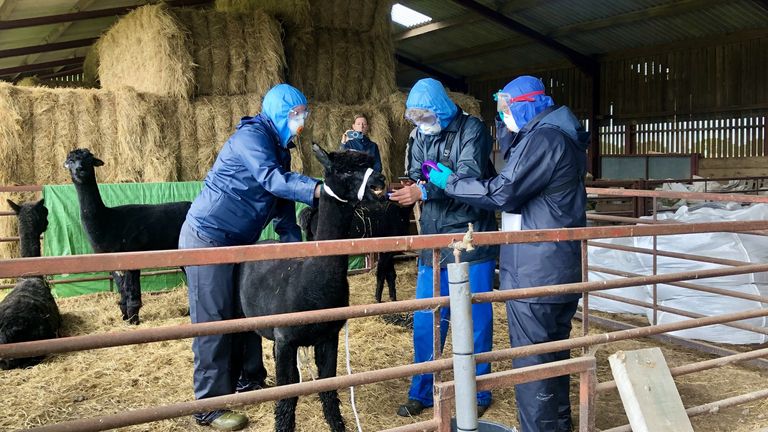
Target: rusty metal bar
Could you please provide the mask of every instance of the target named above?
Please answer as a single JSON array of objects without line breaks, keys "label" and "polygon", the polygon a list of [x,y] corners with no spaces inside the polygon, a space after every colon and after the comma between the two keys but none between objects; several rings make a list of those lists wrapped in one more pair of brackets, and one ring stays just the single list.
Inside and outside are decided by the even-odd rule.
[{"label": "rusty metal bar", "polygon": [[0,192],[42,192],[42,185],[13,185],[11,186],[0,186]]},{"label": "rusty metal bar", "polygon": [[448,387],[441,384],[437,389],[437,391],[439,398],[435,400],[433,417],[438,423],[438,432],[451,432],[452,408],[455,403],[455,388],[452,386]]},{"label": "rusty metal bar", "polygon": [[[629,304],[650,309],[655,307],[655,310],[657,310],[691,318],[699,318],[707,316],[696,313],[683,310],[631,299],[620,296],[603,293],[597,292],[599,293],[593,293],[594,296],[604,298],[615,301]],[[768,335],[768,328],[733,322],[724,324],[723,325],[760,334]]]},{"label": "rusty metal bar", "polygon": [[[707,343],[673,336],[665,334],[656,334],[646,336],[661,342],[686,348],[717,356],[724,357],[739,354],[739,352]],[[593,316],[592,321],[599,326],[613,330],[625,330],[642,328],[634,325],[605,318]],[[753,359],[745,362],[751,366],[762,369],[768,369],[768,360],[758,359]],[[577,312],[574,317],[581,320],[581,312]],[[641,327],[645,329],[651,327]]]},{"label": "rusty metal bar", "polygon": [[[764,348],[758,350],[731,355],[672,368],[670,368],[670,372],[673,377],[685,375],[715,368],[759,358],[768,357],[768,348]],[[597,385],[597,392],[602,392],[616,389],[616,382],[612,380],[610,381],[602,382]]]},{"label": "rusty metal bar", "polygon": [[[588,282],[589,278],[588,261],[588,244],[587,240],[582,240],[580,244],[581,248],[581,266],[582,282]],[[589,293],[585,291],[582,295],[582,308],[585,317],[582,321],[582,335],[585,336],[589,334]],[[583,353],[586,354],[586,347]]]},{"label": "rusty metal bar", "polygon": [[580,374],[579,387],[579,432],[591,432],[595,431],[596,412],[596,403],[597,393],[596,389],[597,383],[597,377],[596,370],[594,367],[586,371],[584,371]]},{"label": "rusty metal bar", "polygon": [[[433,308],[432,315],[433,323],[432,327],[433,341],[433,359],[441,359],[442,351],[441,341],[442,341],[440,328],[441,324],[441,306]],[[441,297],[441,249],[432,249],[432,255],[433,283],[432,297],[437,298]],[[433,373],[433,400],[437,395],[436,390],[437,386],[442,382],[442,377],[440,371]],[[414,318],[415,321],[415,313]]]},{"label": "rusty metal bar", "polygon": [[664,220],[643,219],[635,217],[618,216],[603,214],[589,213],[586,215],[588,220],[610,222],[625,223],[638,224],[651,225],[668,224],[671,223]]},{"label": "rusty metal bar", "polygon": [[380,432],[413,432],[434,431],[438,429],[439,423],[435,418],[431,420],[423,421],[406,425],[388,429],[384,430]]},{"label": "rusty metal bar", "polygon": [[[652,297],[653,303],[652,324],[655,325],[658,323],[658,295],[657,284],[653,283],[652,286]],[[652,238],[652,274],[657,275],[658,266],[657,263],[658,259],[657,250],[658,252],[657,241],[658,237],[654,235]],[[653,211],[653,221],[657,223],[656,206],[656,196],[653,199],[654,210]]]},{"label": "rusty metal bar", "polygon": [[[710,257],[699,255],[680,253],[676,252],[662,251],[657,250],[657,255],[661,256],[686,260],[710,263],[723,265],[738,266],[751,264],[749,262],[726,259]],[[588,241],[588,245],[591,246],[614,250],[645,254],[652,254],[654,250],[646,248],[634,247],[607,243],[596,241]]]},{"label": "rusty metal bar", "polygon": [[[684,282],[672,282],[667,285],[676,286],[693,290],[711,293],[737,298],[755,301],[763,303],[768,303],[768,297],[754,294],[748,294],[701,285]],[[603,273],[626,277],[639,277],[643,275],[630,272],[615,270],[591,265],[590,270]]]},{"label": "rusty metal bar", "polygon": [[[336,377],[230,395],[173,404],[166,406],[140,409],[102,417],[78,420],[36,428],[40,431],[50,431],[83,432],[96,431],[171,418],[222,408],[228,408],[315,393],[376,382],[407,377],[416,374],[433,373],[439,370],[446,370],[452,367],[452,359],[442,359],[400,366]],[[478,354],[477,362],[494,362],[548,352],[553,352],[628,339],[741,319],[768,315],[768,310],[753,310],[735,314],[729,314],[650,327],[626,330],[605,334],[544,343]],[[332,309],[323,311],[302,312],[308,315],[314,312],[325,312],[328,316]],[[274,321],[279,315],[269,317]],[[338,320],[335,316],[326,320]],[[250,318],[246,320],[255,320],[259,318]],[[128,333],[138,333],[141,331],[133,331]],[[273,323],[275,327],[280,323]],[[197,326],[211,323],[202,323]]]},{"label": "rusty metal bar", "polygon": [[[690,417],[706,414],[717,413],[722,409],[761,399],[768,398],[768,389],[764,389],[749,393],[693,407],[686,409],[686,414]],[[605,430],[601,432],[633,432],[631,427],[629,424]]]},{"label": "rusty metal bar", "polygon": [[745,195],[741,194],[725,193],[676,192],[656,190],[626,189],[593,188],[589,187],[585,189],[588,194],[593,194],[607,196],[613,196],[645,198],[651,198],[655,197],[660,198],[715,201],[728,201],[746,203],[768,203],[768,196]]},{"label": "rusty metal bar", "polygon": [[[357,254],[361,253],[442,248],[462,239],[463,233],[431,235],[289,243],[178,250],[116,253],[55,257],[25,258],[0,261],[0,278],[30,275],[71,273],[112,270],[128,270],[138,268],[173,267],[192,265],[206,265],[270,259]],[[759,229],[768,229],[768,221],[742,221],[738,222],[713,222],[690,224],[669,224],[654,226],[615,226],[498,232],[478,232],[473,235],[475,245],[546,242],[551,241],[576,241],[585,239],[698,233],[707,232],[736,232]]]},{"label": "rusty metal bar", "polygon": [[[300,312],[213,322],[180,325],[113,333],[97,334],[55,339],[0,345],[0,357],[27,357],[45,354],[176,339],[216,334],[235,333],[269,327],[279,327],[340,320],[388,313],[424,310],[439,306],[447,307],[450,300],[446,297],[421,299]],[[646,285],[652,282],[667,283],[673,281],[695,278],[705,278],[744,273],[768,271],[768,264],[757,264],[748,266],[687,272],[590,282],[585,282],[473,294],[473,303],[505,301],[524,298],[547,296],[641,285]],[[759,316],[768,316],[768,308],[762,314],[754,315],[750,311],[733,314],[735,321]],[[484,362],[479,359],[487,354],[483,353],[477,356],[478,362]]]}]

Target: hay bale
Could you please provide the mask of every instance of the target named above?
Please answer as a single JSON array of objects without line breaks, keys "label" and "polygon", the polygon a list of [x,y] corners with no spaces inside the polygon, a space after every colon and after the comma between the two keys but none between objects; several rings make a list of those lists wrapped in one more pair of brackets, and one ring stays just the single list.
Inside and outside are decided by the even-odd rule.
[{"label": "hay bale", "polygon": [[310,14],[314,19],[312,24],[317,28],[354,31],[380,35],[388,34],[391,30],[390,17],[391,7],[394,2],[390,0],[309,0]]},{"label": "hay bale", "polygon": [[55,79],[47,79],[45,80],[41,79],[37,76],[28,76],[17,81],[15,85],[21,87],[37,87],[60,88],[87,88],[88,86],[82,81],[67,81]]},{"label": "hay bale", "polygon": [[91,45],[87,53],[86,53],[83,65],[83,86],[87,88],[97,88],[100,86],[98,70],[99,68],[99,42],[97,39],[97,42]]},{"label": "hay bale", "polygon": [[312,30],[311,37],[304,39],[303,33],[297,36],[287,35],[286,46],[289,64],[289,82],[304,92],[309,99],[320,102],[334,102],[352,104],[360,104],[365,101],[383,99],[396,90],[392,42],[389,35],[372,35],[349,30],[321,30]]},{"label": "hay bale", "polygon": [[214,6],[217,11],[225,12],[246,13],[257,11],[261,11],[278,19],[286,28],[293,29],[308,28],[312,26],[312,18],[310,12],[309,0],[216,0]]},{"label": "hay bale", "polygon": [[229,13],[195,9],[172,9],[160,4],[138,8],[120,20],[102,36],[98,44],[100,81],[103,88],[113,90],[127,85],[139,91],[165,96],[188,97],[199,95],[231,95],[251,93],[263,94],[274,85],[282,81],[285,59],[281,39],[280,26],[276,20],[260,11],[245,13]]}]

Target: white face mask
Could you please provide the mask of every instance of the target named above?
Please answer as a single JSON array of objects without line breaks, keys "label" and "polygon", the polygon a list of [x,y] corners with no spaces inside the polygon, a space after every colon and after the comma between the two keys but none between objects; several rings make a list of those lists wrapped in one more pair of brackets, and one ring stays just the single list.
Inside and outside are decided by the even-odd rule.
[{"label": "white face mask", "polygon": [[504,114],[502,116],[502,120],[506,126],[510,131],[515,133],[519,132],[520,128],[519,127],[516,123],[513,116]]},{"label": "white face mask", "polygon": [[439,122],[436,123],[432,125],[419,125],[419,129],[423,134],[428,135],[436,135],[440,133],[442,129],[441,130],[441,126]]},{"label": "white face mask", "polygon": [[300,133],[303,128],[304,124],[304,119],[302,118],[292,118],[294,119],[289,119],[288,124],[289,130],[291,134],[291,136],[296,136]]}]

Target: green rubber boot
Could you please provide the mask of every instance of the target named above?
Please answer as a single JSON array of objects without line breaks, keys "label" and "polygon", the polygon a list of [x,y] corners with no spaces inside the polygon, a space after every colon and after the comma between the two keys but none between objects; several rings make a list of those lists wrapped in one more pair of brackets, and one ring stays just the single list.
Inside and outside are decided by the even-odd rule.
[{"label": "green rubber boot", "polygon": [[224,431],[235,431],[243,429],[248,425],[248,419],[246,415],[229,411],[223,414],[211,422],[210,425],[213,429]]}]

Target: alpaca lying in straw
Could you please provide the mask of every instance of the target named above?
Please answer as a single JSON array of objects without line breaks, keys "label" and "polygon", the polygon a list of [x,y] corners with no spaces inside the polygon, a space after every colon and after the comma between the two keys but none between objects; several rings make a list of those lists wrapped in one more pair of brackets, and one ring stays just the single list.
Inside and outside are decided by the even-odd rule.
[{"label": "alpaca lying in straw", "polygon": [[[69,153],[64,165],[69,171],[77,192],[80,209],[81,221],[87,237],[95,253],[164,250],[177,249],[180,230],[191,202],[178,202],[149,205],[126,205],[114,207],[106,207],[103,202],[96,182],[95,167],[103,166],[104,162],[97,158],[87,149],[76,149]],[[139,312],[141,305],[140,270],[129,270],[115,277],[120,293],[119,304],[123,319],[132,324],[140,324]]]},{"label": "alpaca lying in straw", "polygon": [[[404,236],[408,234],[412,207],[401,207],[389,201],[384,202],[362,203],[355,210],[350,236],[352,238]],[[380,303],[382,299],[383,287],[386,280],[390,301],[396,301],[396,274],[394,262],[395,252],[381,252],[379,256],[376,269],[376,279],[375,300]],[[299,214],[299,224],[306,234],[307,240],[313,240],[317,227],[318,212],[316,208],[307,207]]]},{"label": "alpaca lying in straw", "polygon": [[[49,284],[41,277],[21,278],[14,288],[0,303],[0,344],[13,343],[55,338],[61,325],[60,313],[51,292]],[[47,228],[47,210],[42,199],[36,203],[26,203],[19,205],[8,199],[9,204],[18,217],[21,252],[21,257],[37,257],[41,255],[40,236]],[[43,360],[44,356],[27,358],[0,359],[0,369],[22,368],[32,366]]]},{"label": "alpaca lying in straw", "polygon": [[[349,306],[349,287],[347,277],[348,255],[281,260],[246,262],[241,265],[237,281],[241,295],[241,302],[245,316],[250,317]],[[314,144],[314,153],[325,169],[325,185],[319,201],[318,222],[314,238],[321,240],[350,238],[355,205],[361,201],[379,201],[384,199],[384,178],[379,173],[371,172],[372,161],[369,155],[358,152],[336,152],[329,154]],[[299,346],[314,346],[316,363],[320,379],[336,376],[339,331],[345,324],[343,320],[295,326],[259,329],[256,333],[273,341],[277,385],[298,383],[297,354]],[[341,415],[337,390],[320,393],[324,416],[333,432],[345,432],[344,420]],[[277,431],[286,432],[295,430],[295,410],[298,397],[277,401],[275,427]]]}]

